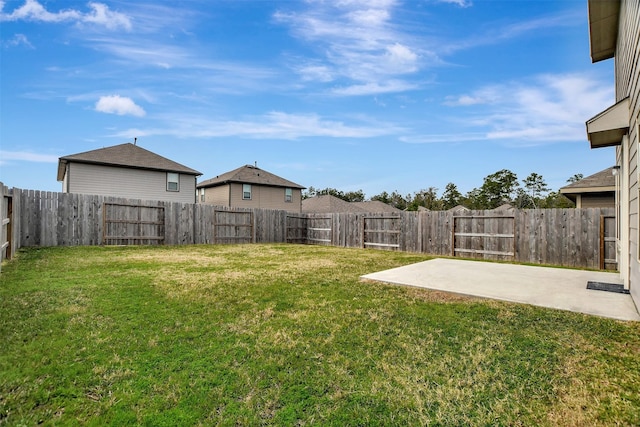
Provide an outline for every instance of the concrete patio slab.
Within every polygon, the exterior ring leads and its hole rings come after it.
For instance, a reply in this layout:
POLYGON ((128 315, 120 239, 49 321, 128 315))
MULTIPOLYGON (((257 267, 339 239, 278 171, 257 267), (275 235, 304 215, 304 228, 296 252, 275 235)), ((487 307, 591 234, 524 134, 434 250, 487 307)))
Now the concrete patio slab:
POLYGON ((426 288, 455 293, 571 311, 621 320, 640 321, 640 315, 630 295, 598 290, 587 290, 587 281, 621 284, 618 273, 577 270, 543 267, 438 258, 419 263, 361 276, 360 278, 394 284, 426 288))

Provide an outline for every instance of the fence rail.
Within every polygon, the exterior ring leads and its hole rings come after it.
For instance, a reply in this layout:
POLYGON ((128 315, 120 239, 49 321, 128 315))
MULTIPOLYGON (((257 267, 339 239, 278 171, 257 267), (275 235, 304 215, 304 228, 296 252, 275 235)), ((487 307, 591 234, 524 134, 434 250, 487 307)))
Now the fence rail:
POLYGON ((259 209, 238 209, 211 205, 126 199, 110 197, 15 189, 10 190, 3 186, 2 211, 2 242, 12 251, 2 250, 3 257, 21 247, 36 246, 67 246, 113 244, 165 244, 170 245, 228 243, 299 243, 392 250, 447 256, 459 256, 586 268, 615 268, 615 210, 610 208, 518 210, 502 213, 491 211, 472 211, 459 215, 443 211, 402 212, 396 215, 351 213, 317 214, 292 213, 284 211, 259 209), (8 198, 12 205, 12 215, 8 215, 8 198))

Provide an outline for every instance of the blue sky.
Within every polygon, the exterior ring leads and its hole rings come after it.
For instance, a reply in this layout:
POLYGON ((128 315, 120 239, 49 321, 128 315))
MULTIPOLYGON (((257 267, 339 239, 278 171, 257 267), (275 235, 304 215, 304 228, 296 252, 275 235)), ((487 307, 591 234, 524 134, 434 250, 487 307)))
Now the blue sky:
POLYGON ((140 146, 202 172, 202 181, 254 161, 264 169, 307 187, 332 187, 344 191, 363 190, 368 198, 384 191, 406 194, 433 186, 441 191, 451 181, 464 193, 481 185, 484 177, 504 168, 515 172, 521 180, 533 172, 540 174, 555 191, 577 172, 589 175, 614 164, 613 148, 591 150, 586 139, 585 121, 613 103, 613 61, 590 63, 586 0, 345 0, 271 1, 267 0, 105 1, 0 0, 0 181, 11 187, 60 191, 56 176, 58 157, 137 140, 140 146))

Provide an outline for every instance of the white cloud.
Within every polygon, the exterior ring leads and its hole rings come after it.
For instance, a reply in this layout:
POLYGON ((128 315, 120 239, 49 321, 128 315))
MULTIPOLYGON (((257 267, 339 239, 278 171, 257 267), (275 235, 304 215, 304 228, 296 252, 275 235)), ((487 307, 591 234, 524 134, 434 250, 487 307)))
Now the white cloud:
POLYGON ((179 116, 173 115, 165 120, 170 126, 141 129, 130 129, 111 135, 120 138, 124 137, 164 135, 180 138, 213 138, 234 136, 255 139, 282 139, 292 140, 311 137, 346 138, 369 138, 393 134, 404 130, 392 125, 378 121, 374 123, 365 119, 360 119, 357 124, 348 124, 341 120, 334 120, 322 117, 316 114, 294 114, 277 111, 273 111, 261 116, 256 116, 241 120, 218 121, 203 117, 191 116, 179 116))
POLYGON ((10 160, 19 161, 33 162, 46 163, 58 163, 58 156, 54 155, 44 154, 35 153, 26 151, 8 151, 0 150, 0 164, 7 164, 10 160))
POLYGON ((19 34, 16 34, 10 39, 2 44, 6 47, 14 47, 22 45, 30 48, 33 49, 34 47, 30 42, 26 36, 26 35, 17 33, 19 34))
POLYGON ((78 11, 72 10, 63 10, 56 13, 52 13, 48 11, 36 0, 26 0, 23 5, 15 9, 12 13, 8 14, 3 13, 0 16, 2 20, 12 21, 17 20, 29 20, 47 22, 57 22, 77 20, 81 19, 81 15, 78 11))
POLYGON ((401 75, 404 80, 421 68, 421 62, 426 58, 433 59, 433 54, 425 51, 415 39, 402 26, 394 24, 392 17, 396 1, 369 1, 349 0, 333 2, 311 2, 306 10, 295 12, 279 12, 273 15, 278 22, 289 25, 293 35, 314 46, 318 53, 316 57, 305 62, 314 64, 317 70, 330 70, 331 80, 327 80, 328 73, 309 73, 307 68, 293 66, 294 70, 301 76, 303 81, 312 81, 315 76, 317 82, 340 81, 350 90, 331 90, 342 95, 354 95, 386 92, 390 90, 401 91, 418 86, 407 81, 397 85, 401 75), (370 92, 367 88, 376 88, 370 92))
POLYGON ((396 93, 416 89, 416 86, 410 83, 398 80, 392 80, 379 83, 375 82, 357 85, 353 85, 345 87, 337 87, 332 89, 331 93, 335 95, 344 96, 352 96, 373 95, 389 93, 396 93))
POLYGON ((308 64, 297 68, 296 71, 301 77, 305 81, 331 82, 334 78, 332 70, 328 66, 324 65, 308 64))
POLYGON ((588 74, 566 74, 556 75, 546 74, 527 80, 488 86, 471 93, 447 98, 444 104, 456 108, 456 127, 462 129, 460 133, 407 136, 402 138, 403 142, 419 143, 477 141, 482 140, 498 140, 510 145, 524 144, 531 145, 553 142, 585 141, 586 137, 584 122, 613 103, 614 97, 609 83, 598 79, 588 74))
POLYGON ((81 22, 101 25, 112 30, 120 28, 123 28, 127 30, 131 30, 132 26, 131 20, 125 15, 121 13, 111 11, 107 5, 92 2, 88 4, 93 11, 84 15, 81 22))
POLYGON ((460 7, 467 8, 467 7, 471 7, 473 3, 472 2, 471 0, 439 0, 439 2, 444 3, 454 4, 460 7))
POLYGON ((437 49, 441 54, 451 54, 457 51, 472 49, 481 46, 493 45, 522 36, 542 31, 547 31, 551 28, 558 28, 579 25, 582 19, 582 15, 574 10, 562 12, 554 15, 549 15, 506 25, 501 24, 481 33, 472 34, 464 39, 456 41, 444 40, 440 43, 437 49))
POLYGON ((23 5, 15 9, 10 13, 4 13, 4 2, 0 4, 0 21, 36 21, 52 23, 65 22, 73 22, 81 24, 97 24, 105 27, 109 29, 114 29, 123 28, 129 31, 132 27, 130 18, 122 13, 111 11, 107 5, 100 3, 91 2, 87 4, 92 10, 87 13, 83 13, 77 10, 71 9, 67 9, 56 12, 50 12, 41 4, 36 0, 26 0, 23 5))
POLYGON ((122 97, 118 95, 113 95, 109 96, 102 96, 97 102, 94 109, 99 112, 121 115, 131 115, 141 117, 145 115, 146 113, 143 108, 135 104, 133 100, 127 97, 122 97))
POLYGON ((504 96, 503 92, 505 87, 497 86, 487 86, 469 94, 465 94, 457 96, 450 96, 446 98, 444 104, 448 106, 467 106, 483 104, 493 104, 499 102, 504 96))

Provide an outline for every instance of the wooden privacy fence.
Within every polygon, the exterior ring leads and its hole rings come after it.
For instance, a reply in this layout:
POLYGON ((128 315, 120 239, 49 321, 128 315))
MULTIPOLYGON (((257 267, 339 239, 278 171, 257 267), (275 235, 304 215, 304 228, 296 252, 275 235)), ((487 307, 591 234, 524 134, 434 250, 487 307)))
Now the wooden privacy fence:
POLYGON ((517 251, 515 235, 515 215, 493 215, 489 214, 477 215, 461 215, 453 217, 452 238, 452 256, 494 256, 498 259, 514 260, 517 251))
POLYGON ((238 243, 255 243, 253 216, 253 212, 249 211, 230 211, 214 210, 214 235, 213 242, 221 244, 238 243))
POLYGON ((13 195, 11 190, 0 182, 0 222, 1 226, 0 231, 0 272, 1 270, 1 261, 7 259, 11 259, 14 253, 17 248, 17 244, 14 231, 16 229, 14 217, 13 195))
POLYGON ((394 250, 399 250, 401 246, 400 242, 401 236, 401 217, 398 215, 386 216, 366 216, 362 217, 362 248, 372 248, 394 250))
POLYGON ((164 234, 165 230, 164 210, 164 206, 152 206, 118 203, 105 203, 103 205, 103 244, 108 245, 141 245, 162 244, 165 238, 164 234))
MULTIPOLYGON (((505 212, 487 211, 469 211, 458 215, 446 211, 403 212, 396 214, 357 213, 307 214, 265 209, 237 209, 201 204, 122 199, 110 197, 14 189, 10 191, 3 190, 3 194, 11 194, 13 216, 6 215, 7 197, 3 197, 3 234, 13 235, 12 253, 21 246, 66 246, 112 244, 166 244, 263 243, 296 243, 393 250, 445 256, 456 256, 588 268, 615 268, 615 212, 612 208, 518 210, 505 212)), ((3 245, 8 241, 3 237, 3 245)))

